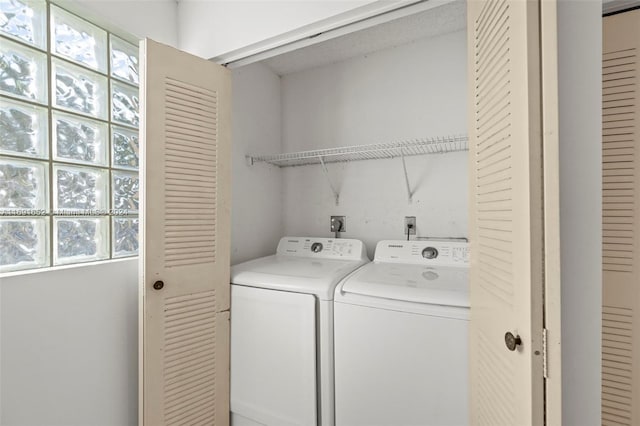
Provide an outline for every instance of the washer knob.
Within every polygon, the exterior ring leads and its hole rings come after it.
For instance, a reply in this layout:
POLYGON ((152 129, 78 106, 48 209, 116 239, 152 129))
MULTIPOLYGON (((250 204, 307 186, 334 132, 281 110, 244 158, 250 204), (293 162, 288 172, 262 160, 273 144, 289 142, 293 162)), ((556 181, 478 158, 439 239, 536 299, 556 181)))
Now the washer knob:
POLYGON ((323 246, 322 243, 317 242, 312 244, 311 249, 312 252, 317 253, 321 252, 323 250, 323 246))
POLYGON ((427 259, 433 259, 437 258, 438 254, 438 250, 434 247, 426 247, 422 252, 422 256, 427 259))

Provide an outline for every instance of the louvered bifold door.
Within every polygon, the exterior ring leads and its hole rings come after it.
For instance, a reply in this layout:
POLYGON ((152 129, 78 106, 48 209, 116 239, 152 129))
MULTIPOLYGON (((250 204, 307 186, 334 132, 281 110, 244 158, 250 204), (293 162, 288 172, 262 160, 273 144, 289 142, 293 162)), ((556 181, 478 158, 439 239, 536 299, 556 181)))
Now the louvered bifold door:
POLYGON ((471 303, 470 338, 471 424, 493 426, 540 425, 544 422, 542 355, 543 237, 542 220, 541 105, 540 92, 539 3, 534 1, 475 0, 468 2, 468 42, 470 166, 470 235, 471 257, 470 291, 471 303), (506 332, 512 335, 510 351, 505 340, 506 332))
POLYGON ((603 28, 603 277, 602 394, 602 425, 640 425, 640 131, 640 9, 604 18, 603 28))
POLYGON ((149 40, 141 42, 141 107, 142 115, 141 138, 141 229, 140 384, 140 425, 150 426, 171 425, 226 425, 229 421, 229 321, 230 216, 230 74, 224 67, 149 40))

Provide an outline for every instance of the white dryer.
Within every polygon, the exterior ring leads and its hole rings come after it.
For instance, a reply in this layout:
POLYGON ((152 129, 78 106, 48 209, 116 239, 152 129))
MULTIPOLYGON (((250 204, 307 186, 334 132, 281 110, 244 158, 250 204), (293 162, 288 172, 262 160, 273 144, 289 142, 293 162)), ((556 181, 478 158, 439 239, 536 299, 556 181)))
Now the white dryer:
POLYGON ((363 243, 357 240, 343 239, 284 237, 280 240, 276 254, 233 266, 231 272, 231 420, 234 426, 251 425, 297 426, 334 425, 333 340, 333 298, 336 285, 347 275, 369 261, 363 243))
POLYGON ((380 241, 376 248, 374 262, 364 266, 346 279, 336 289, 334 306, 336 426, 376 425, 413 426, 468 425, 468 329, 469 309, 468 286, 468 246, 467 242, 409 241, 380 241))

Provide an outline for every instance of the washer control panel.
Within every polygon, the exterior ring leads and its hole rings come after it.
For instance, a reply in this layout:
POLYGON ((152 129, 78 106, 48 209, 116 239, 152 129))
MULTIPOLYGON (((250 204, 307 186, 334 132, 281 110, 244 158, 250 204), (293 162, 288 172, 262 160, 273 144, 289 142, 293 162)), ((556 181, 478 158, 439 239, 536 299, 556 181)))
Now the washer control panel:
POLYGON ((366 253, 364 245, 361 241, 353 239, 308 238, 306 237, 285 237, 280 240, 277 251, 278 254, 283 255, 303 257, 337 259, 357 260, 366 259, 366 253))
POLYGON ((418 241, 388 240, 378 242, 376 248, 374 261, 426 264, 441 266, 468 266, 469 260, 469 247, 468 242, 454 241, 426 240, 418 241))

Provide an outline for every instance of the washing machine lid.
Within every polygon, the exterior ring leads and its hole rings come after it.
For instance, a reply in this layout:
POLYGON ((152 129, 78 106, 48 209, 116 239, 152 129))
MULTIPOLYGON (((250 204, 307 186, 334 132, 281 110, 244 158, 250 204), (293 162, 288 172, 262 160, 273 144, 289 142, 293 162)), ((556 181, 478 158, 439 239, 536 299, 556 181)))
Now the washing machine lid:
POLYGON ((280 240, 277 254, 234 265, 231 269, 231 280, 232 284, 300 293, 313 294, 324 300, 332 300, 337 284, 346 276, 365 263, 369 262, 362 241, 346 239, 307 238, 286 237, 280 240))
POLYGON ((350 277, 341 285, 339 292, 344 295, 353 294, 371 297, 427 304, 458 307, 469 307, 468 278, 468 267, 438 267, 426 265, 379 262, 373 262, 364 266, 350 277))

